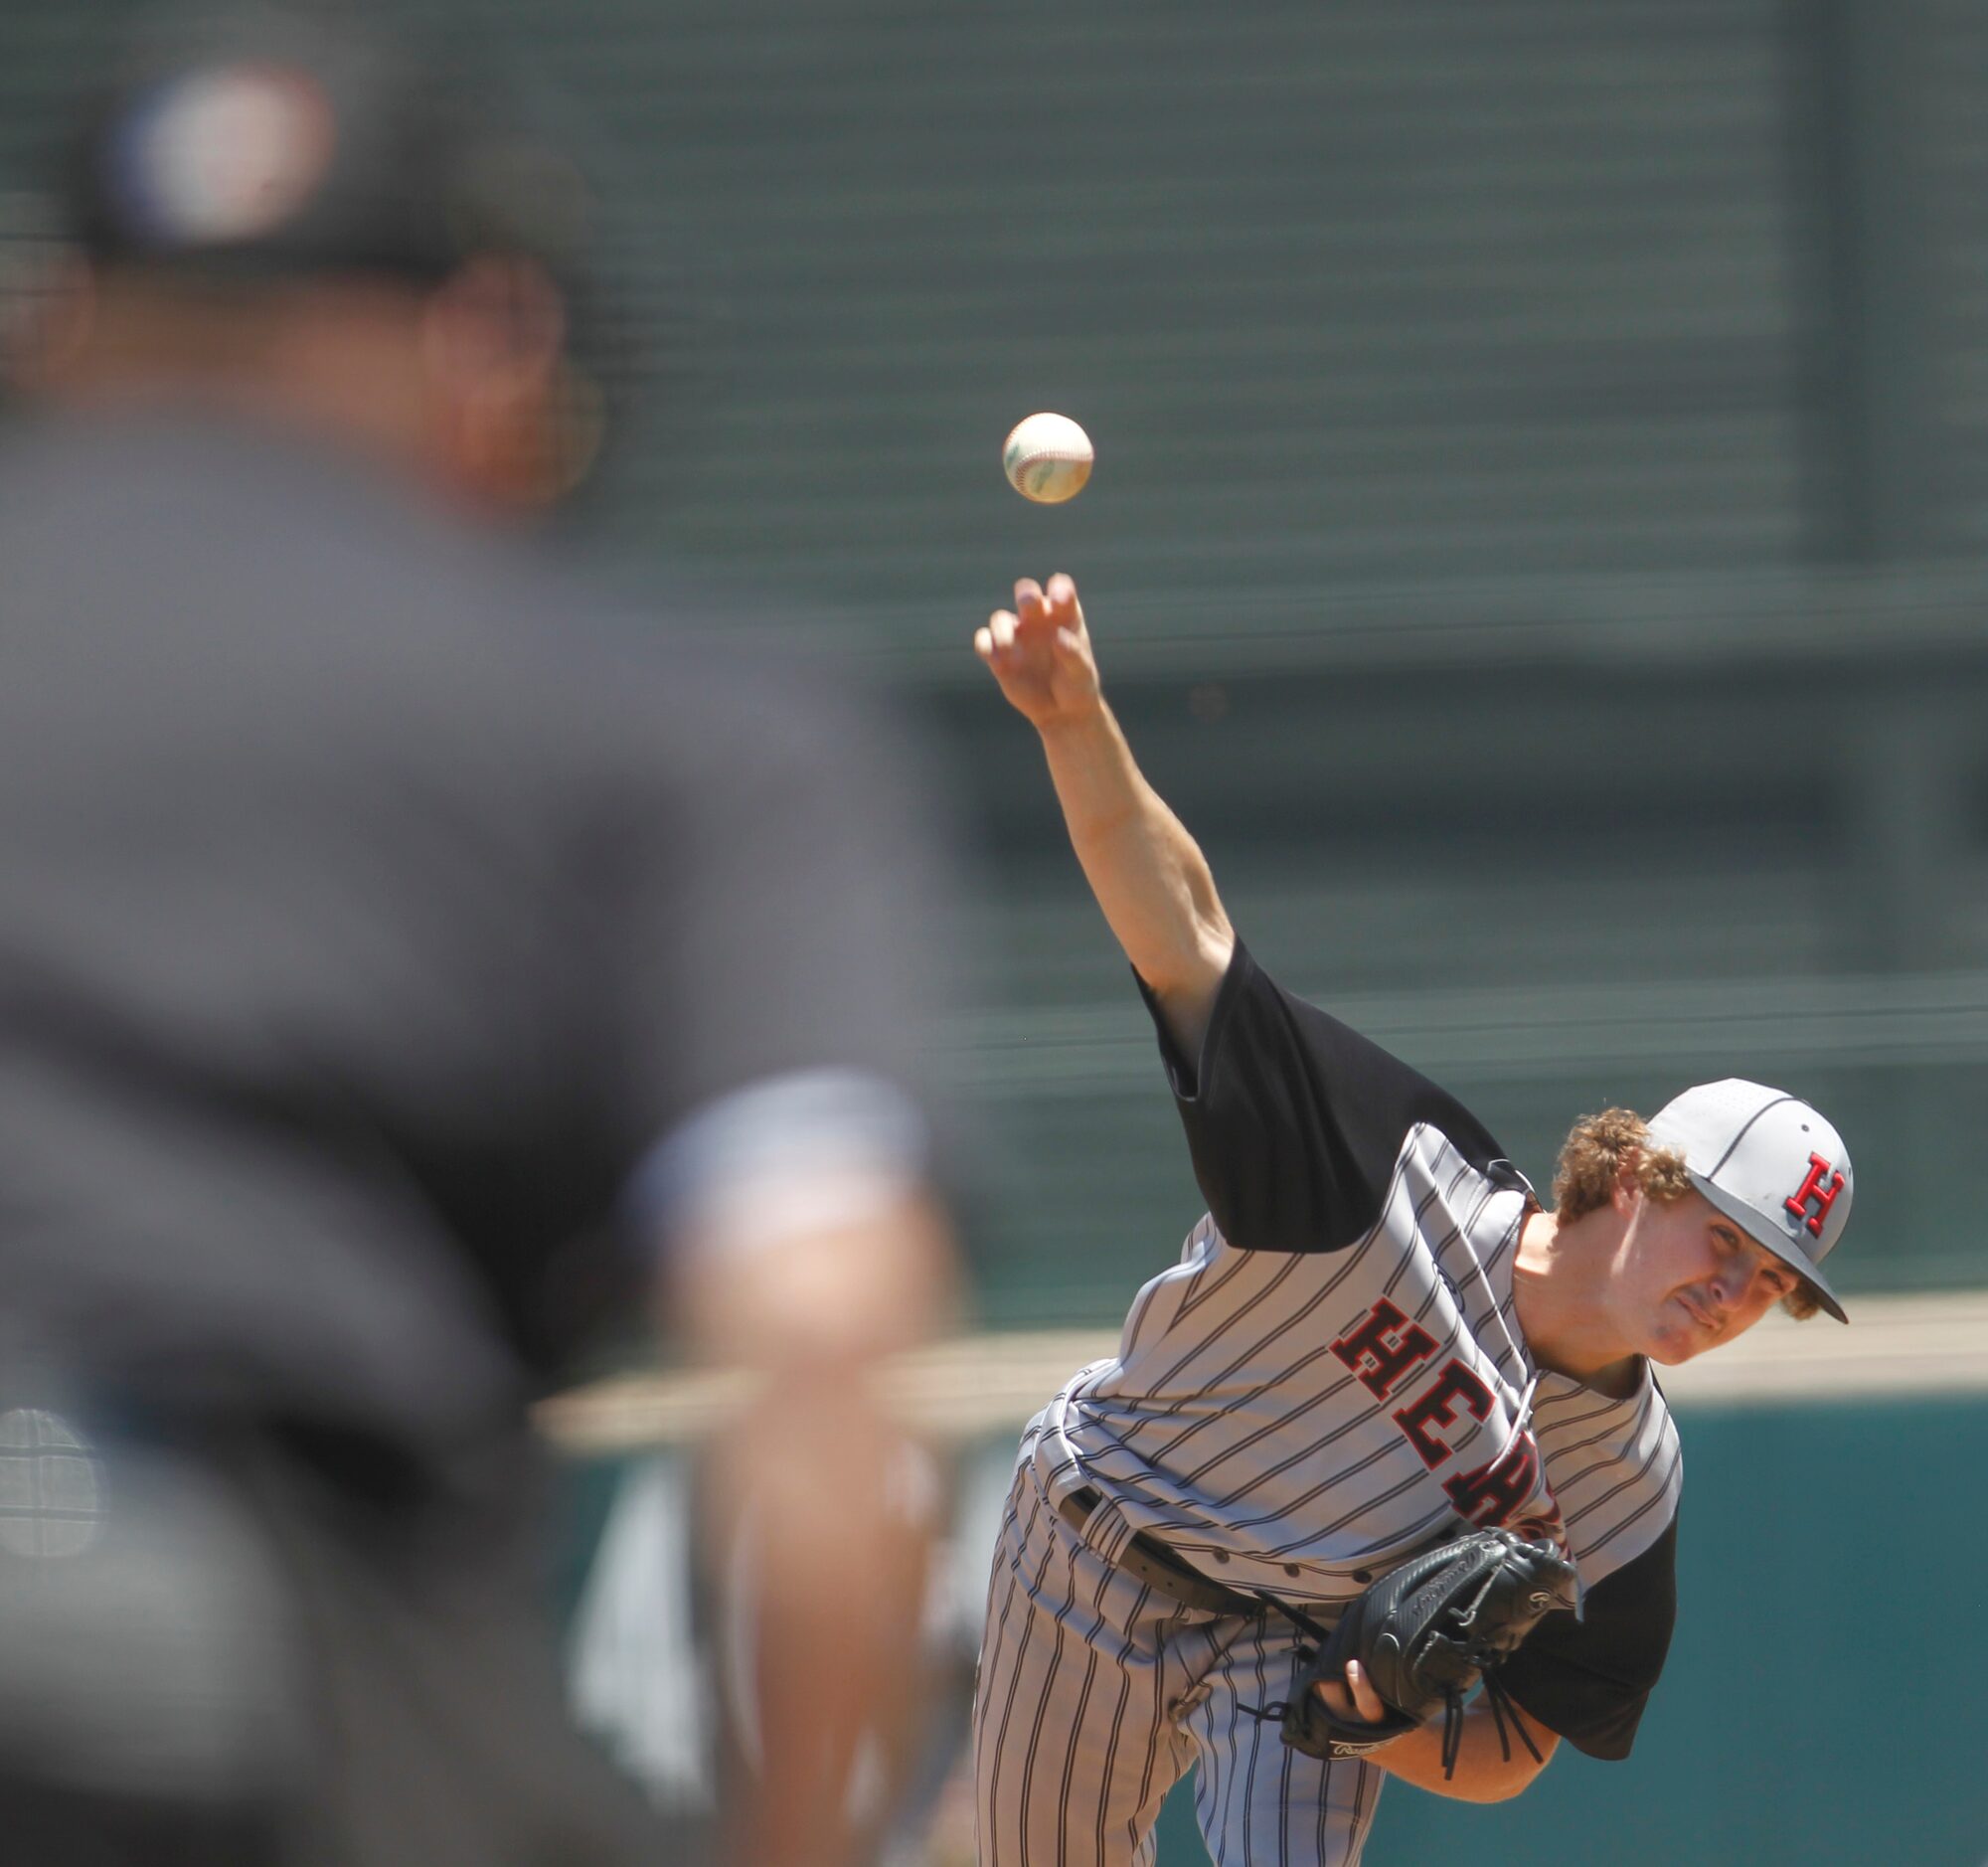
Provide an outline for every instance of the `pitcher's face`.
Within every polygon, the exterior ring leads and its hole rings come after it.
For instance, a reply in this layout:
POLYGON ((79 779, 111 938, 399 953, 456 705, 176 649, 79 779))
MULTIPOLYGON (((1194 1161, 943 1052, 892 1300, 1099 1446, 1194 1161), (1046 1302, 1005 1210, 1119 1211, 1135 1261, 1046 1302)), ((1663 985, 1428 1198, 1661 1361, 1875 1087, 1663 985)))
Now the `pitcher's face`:
POLYGON ((1615 1258, 1615 1312, 1637 1351, 1662 1365, 1675 1365, 1742 1335, 1770 1306, 1799 1287, 1799 1274, 1760 1245, 1695 1190, 1666 1203, 1638 1192, 1630 1196, 1628 1222, 1615 1258))

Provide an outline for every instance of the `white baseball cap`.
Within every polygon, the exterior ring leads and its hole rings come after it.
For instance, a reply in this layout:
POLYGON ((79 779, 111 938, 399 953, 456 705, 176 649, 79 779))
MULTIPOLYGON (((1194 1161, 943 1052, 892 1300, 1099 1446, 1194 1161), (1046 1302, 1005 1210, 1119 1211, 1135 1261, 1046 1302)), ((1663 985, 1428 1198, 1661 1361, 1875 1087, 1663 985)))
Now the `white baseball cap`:
POLYGON ((1850 1159, 1836 1128, 1808 1103, 1783 1092, 1741 1079, 1728 1079, 1686 1090, 1647 1122, 1651 1141, 1682 1155, 1694 1186, 1708 1201, 1810 1282, 1827 1311, 1841 1322, 1849 1319, 1818 1267, 1840 1240, 1849 1219, 1854 1179, 1850 1159))

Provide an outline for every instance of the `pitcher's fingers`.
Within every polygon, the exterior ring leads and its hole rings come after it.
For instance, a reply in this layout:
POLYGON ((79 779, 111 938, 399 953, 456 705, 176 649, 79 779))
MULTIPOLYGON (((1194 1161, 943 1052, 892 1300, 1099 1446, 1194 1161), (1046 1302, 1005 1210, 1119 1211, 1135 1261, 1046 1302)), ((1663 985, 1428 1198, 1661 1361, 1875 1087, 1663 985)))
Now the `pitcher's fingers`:
POLYGON ((994 649, 998 652, 1005 652, 1013 646, 1019 619, 1014 613, 1006 610, 997 610, 990 615, 988 627, 994 649))
POLYGON ((1358 1660, 1348 1659, 1345 1670, 1346 1681, 1355 1705, 1363 1719, 1369 1722, 1383 1722, 1387 1714, 1386 1707, 1366 1675, 1358 1660))
POLYGON ((974 650, 981 660, 991 662, 994 650, 991 629, 985 625, 975 630, 972 640, 974 650))
POLYGON ((1042 588, 1033 580, 1021 580, 1016 586, 1016 612, 1020 624, 1028 630, 1038 626, 1046 608, 1042 588))
POLYGON ((1055 611, 1078 611, 1077 594, 1074 579, 1067 574, 1059 572, 1051 577, 1045 594, 1048 604, 1055 611))

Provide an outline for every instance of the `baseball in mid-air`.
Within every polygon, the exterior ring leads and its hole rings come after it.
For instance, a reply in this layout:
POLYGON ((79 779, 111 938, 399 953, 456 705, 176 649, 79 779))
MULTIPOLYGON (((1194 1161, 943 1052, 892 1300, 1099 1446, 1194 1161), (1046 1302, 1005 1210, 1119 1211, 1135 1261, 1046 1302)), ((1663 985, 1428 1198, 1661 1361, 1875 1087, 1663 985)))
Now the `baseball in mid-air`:
POLYGON ((1007 479, 1025 498, 1037 503, 1060 503, 1075 498, 1090 477, 1094 456, 1091 442, 1079 424, 1066 417, 1052 412, 1031 415, 1016 425, 1003 444, 1002 459, 1007 479))

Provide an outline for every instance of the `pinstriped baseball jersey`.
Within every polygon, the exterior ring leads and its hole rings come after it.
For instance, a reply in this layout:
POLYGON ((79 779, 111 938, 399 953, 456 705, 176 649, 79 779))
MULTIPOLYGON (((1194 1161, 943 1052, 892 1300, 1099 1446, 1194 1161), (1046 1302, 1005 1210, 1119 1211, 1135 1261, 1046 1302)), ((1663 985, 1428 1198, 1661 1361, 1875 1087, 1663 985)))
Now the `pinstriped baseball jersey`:
POLYGON ((1144 1286, 1129 1312, 1117 1356, 1079 1371, 1043 1413, 1030 1457, 1051 1497, 1087 1487, 1099 1496, 1083 1540, 1108 1562, 1143 1531, 1222 1584, 1297 1602, 1342 1602, 1412 1553, 1473 1523, 1537 1527, 1568 1546, 1588 1594, 1583 1621, 1549 1620, 1504 1674, 1522 1705, 1593 1755, 1624 1756, 1667 1647, 1673 1612, 1672 1556, 1681 1471, 1676 1430, 1646 1367, 1629 1395, 1613 1398, 1534 1364, 1514 1302, 1513 1270, 1521 1223, 1536 1205, 1530 1187, 1468 1110, 1375 1045, 1278 989, 1239 945, 1197 1063, 1167 1058, 1209 1214, 1190 1236, 1180 1262, 1144 1286))

